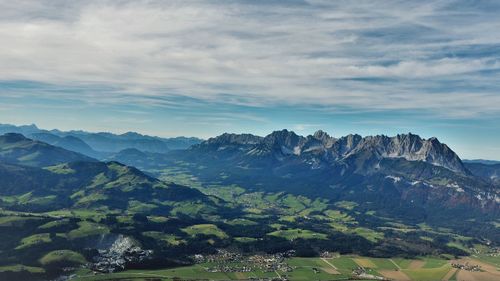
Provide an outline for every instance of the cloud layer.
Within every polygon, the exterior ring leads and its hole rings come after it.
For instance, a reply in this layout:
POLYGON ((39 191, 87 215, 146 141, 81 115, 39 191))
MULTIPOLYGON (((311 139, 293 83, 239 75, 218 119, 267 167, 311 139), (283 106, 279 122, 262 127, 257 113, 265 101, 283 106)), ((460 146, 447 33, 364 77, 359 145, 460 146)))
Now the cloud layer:
POLYGON ((3 81, 33 81, 68 91, 54 91, 46 87, 41 91, 1 91, 0 95, 28 96, 44 94, 47 98, 79 100, 88 103, 131 103, 160 106, 173 106, 170 97, 184 96, 201 100, 253 106, 300 105, 331 110, 341 108, 359 111, 382 110, 422 110, 426 113, 447 118, 477 118, 500 115, 500 105, 500 3, 496 1, 443 0, 439 1, 323 1, 319 0, 199 1, 174 0, 166 1, 16 1, 0 0, 0 36, 2 43, 0 54, 0 76, 3 81))

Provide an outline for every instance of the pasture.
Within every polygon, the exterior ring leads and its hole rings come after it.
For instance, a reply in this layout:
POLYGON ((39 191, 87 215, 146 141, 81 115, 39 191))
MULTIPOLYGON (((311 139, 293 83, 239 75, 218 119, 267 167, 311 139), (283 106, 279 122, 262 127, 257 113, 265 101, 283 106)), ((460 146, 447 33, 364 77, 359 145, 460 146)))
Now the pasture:
MULTIPOLYGON (((393 280, 410 281, 437 280, 462 280, 473 277, 481 278, 485 276, 492 277, 498 276, 498 271, 494 273, 495 266, 484 267, 484 272, 468 272, 451 268, 451 261, 432 257, 424 257, 419 259, 385 258, 377 258, 353 256, 341 256, 334 258, 290 258, 285 261, 293 269, 289 272, 275 271, 266 272, 258 269, 247 272, 207 272, 208 264, 198 264, 190 266, 158 270, 132 270, 104 275, 93 275, 89 272, 81 272, 75 280, 80 281, 122 280, 195 280, 199 279, 218 280, 248 280, 254 278, 263 278, 286 277, 290 280, 304 281, 309 280, 360 280, 359 276, 354 275, 353 270, 362 268, 368 275, 383 277, 393 280)), ((469 260, 469 262, 476 262, 484 264, 477 260, 469 260)))

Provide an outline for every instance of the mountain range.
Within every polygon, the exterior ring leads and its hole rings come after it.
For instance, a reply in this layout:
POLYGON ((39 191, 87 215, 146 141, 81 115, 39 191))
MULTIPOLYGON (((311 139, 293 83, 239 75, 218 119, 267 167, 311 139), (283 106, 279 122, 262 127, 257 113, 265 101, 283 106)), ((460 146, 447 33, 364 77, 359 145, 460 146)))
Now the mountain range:
POLYGON ((134 132, 130 132, 119 135, 105 132, 97 133, 93 133, 82 131, 74 131, 46 130, 40 129, 35 125, 16 126, 7 124, 0 124, 0 134, 11 133, 18 133, 30 138, 41 141, 95 158, 104 158, 113 153, 116 153, 124 149, 133 148, 146 152, 164 153, 170 150, 184 149, 194 144, 200 143, 203 140, 193 137, 185 137, 165 138, 155 137, 139 134, 134 132))
POLYGON ((102 162, 78 153, 35 140, 29 139, 20 134, 13 132, 0 136, 0 195, 11 196, 16 199, 2 202, 0 206, 15 210, 42 210, 47 211, 65 208, 106 208, 120 210, 126 210, 132 204, 139 206, 143 204, 156 213, 168 214, 171 209, 166 202, 170 201, 179 202, 185 200, 206 200, 203 194, 196 190, 174 184, 167 184, 147 175, 135 168, 124 165, 117 162, 102 162))
POLYGON ((281 161, 290 156, 304 159, 313 169, 320 168, 320 164, 336 162, 343 163, 349 163, 363 155, 363 162, 356 161, 356 169, 364 173, 368 173, 377 167, 377 161, 384 159, 395 159, 399 158, 411 161, 422 161, 436 166, 440 166, 465 175, 467 171, 460 159, 449 147, 441 143, 435 138, 423 139, 416 135, 411 134, 398 135, 394 137, 380 136, 369 136, 364 138, 359 135, 350 135, 336 139, 322 131, 318 131, 312 135, 306 137, 300 136, 287 130, 274 132, 263 138, 250 135, 242 135, 226 134, 209 140, 191 149, 195 150, 199 149, 206 151, 214 150, 218 151, 229 149, 233 146, 237 146, 238 154, 243 154, 252 157, 265 157, 269 156, 274 160, 281 161))
POLYGON ((466 164, 476 163, 480 164, 491 165, 500 164, 500 161, 490 160, 478 159, 468 160, 470 159, 465 159, 462 161, 466 164))
POLYGON ((377 256, 446 254, 463 255, 476 244, 491 246, 499 244, 498 226, 500 213, 500 165, 465 162, 449 147, 435 138, 425 139, 410 133, 391 137, 351 135, 335 138, 322 131, 303 137, 287 130, 275 131, 264 137, 248 134, 225 134, 179 149, 166 148, 166 140, 132 133, 121 135, 99 133, 40 131, 36 126, 14 127, 3 126, 3 131, 13 131, 0 136, 0 251, 5 254, 0 259, 0 265, 20 263, 54 270, 40 263, 41 258, 52 251, 66 249, 87 255, 90 262, 97 251, 87 251, 104 240, 121 234, 130 237, 140 244, 155 250, 155 257, 189 263, 189 256, 198 253, 212 253, 219 248, 238 248, 244 251, 263 251, 270 252, 299 249, 301 253, 318 254, 323 250, 377 256))
POLYGON ((152 176, 161 177, 162 171, 182 163, 183 169, 206 182, 241 184, 250 189, 269 191, 281 191, 285 185, 285 191, 304 195, 319 194, 327 198, 361 200, 393 200, 395 209, 405 202, 411 202, 419 207, 432 207, 447 206, 451 208, 471 208, 476 210, 497 212, 500 201, 498 186, 498 165, 463 162, 455 152, 436 138, 425 139, 410 133, 389 137, 384 135, 363 137, 355 134, 337 138, 320 131, 308 136, 301 136, 287 130, 276 131, 264 137, 247 134, 224 134, 195 144, 185 149, 171 150, 166 147, 166 139, 146 136, 135 133, 116 135, 108 133, 90 133, 75 131, 69 133, 40 131, 35 125, 18 127, 2 125, 3 130, 22 131, 34 137, 33 141, 19 134, 9 133, 0 137, 0 159, 9 163, 30 166, 47 166, 78 161, 82 162, 114 161, 137 167, 152 176), (116 152, 99 153, 94 148, 107 148, 116 152), (98 156, 93 159, 89 155, 98 156))
POLYGON ((187 150, 172 152, 167 154, 172 163, 181 161, 186 163, 190 173, 208 182, 237 183, 248 188, 268 191, 285 190, 289 192, 311 196, 318 195, 339 200, 352 200, 362 204, 375 201, 386 209, 391 208, 394 213, 401 213, 401 209, 416 209, 462 208, 498 213, 500 200, 499 190, 490 172, 479 172, 485 170, 481 163, 470 166, 474 174, 449 147, 435 138, 423 139, 416 135, 408 134, 398 135, 394 137, 350 135, 336 139, 321 131, 306 137, 297 135, 293 132, 283 130, 274 132, 264 137, 245 134, 224 134, 193 146, 187 150))

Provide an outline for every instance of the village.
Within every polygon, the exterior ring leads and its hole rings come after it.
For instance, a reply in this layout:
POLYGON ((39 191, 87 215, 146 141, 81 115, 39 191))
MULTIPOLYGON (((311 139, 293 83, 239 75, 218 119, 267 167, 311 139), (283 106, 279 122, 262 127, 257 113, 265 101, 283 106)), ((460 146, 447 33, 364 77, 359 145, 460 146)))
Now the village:
POLYGON ((248 272, 256 270, 260 270, 264 272, 290 272, 294 268, 290 266, 285 262, 285 258, 292 257, 296 252, 292 250, 285 252, 272 255, 264 254, 260 255, 244 256, 240 253, 228 251, 223 249, 219 249, 216 254, 210 255, 204 255, 198 254, 194 256, 195 262, 199 264, 208 264, 204 269, 208 272, 248 272))
POLYGON ((466 262, 465 264, 455 263, 451 263, 451 265, 454 269, 455 268, 467 271, 474 272, 480 272, 481 270, 481 266, 479 265, 473 265, 466 262))

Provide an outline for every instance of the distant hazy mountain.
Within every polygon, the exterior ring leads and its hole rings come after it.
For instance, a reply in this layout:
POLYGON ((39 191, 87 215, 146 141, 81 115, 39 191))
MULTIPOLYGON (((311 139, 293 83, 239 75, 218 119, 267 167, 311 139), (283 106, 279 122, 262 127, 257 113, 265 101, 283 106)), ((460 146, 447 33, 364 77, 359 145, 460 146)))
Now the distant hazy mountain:
POLYGON ((29 136, 33 139, 38 140, 52 145, 60 147, 92 157, 97 158, 101 158, 103 155, 103 153, 98 152, 91 148, 89 145, 79 138, 70 135, 62 137, 49 133, 34 133, 29 136))
POLYGON ((13 133, 17 133, 22 134, 27 136, 28 135, 35 133, 39 133, 41 131, 35 124, 18 126, 7 124, 0 124, 0 134, 13 133))
POLYGON ((471 163, 465 163, 465 166, 475 175, 484 179, 485 180, 490 181, 500 186, 500 163, 496 164, 471 163))
POLYGON ((117 161, 128 165, 133 166, 146 171, 152 169, 160 169, 168 167, 170 165, 166 163, 168 163, 170 158, 166 154, 160 153, 148 152, 144 152, 134 148, 130 148, 114 153, 110 154, 102 159, 105 161, 117 161))
POLYGON ((193 145, 201 143, 204 140, 194 137, 184 137, 180 136, 182 137, 164 138, 163 139, 163 140, 167 145, 169 148, 173 150, 178 149, 186 149, 193 145))
POLYGON ((189 137, 162 138, 143 135, 134 132, 130 132, 120 135, 109 133, 93 133, 82 131, 71 131, 67 132, 56 130, 47 130, 39 129, 36 125, 18 126, 4 124, 0 124, 0 134, 11 133, 19 133, 31 138, 39 140, 93 157, 101 158, 105 158, 111 153, 116 153, 122 150, 133 148, 146 152, 165 153, 170 150, 181 149, 186 149, 192 145, 200 143, 202 140, 197 138, 189 137))
POLYGON ((87 156, 42 142, 26 138, 23 135, 15 133, 9 133, 0 136, 0 161, 13 164, 20 164, 28 166, 41 167, 53 165, 62 163, 80 161, 98 161, 87 156))
POLYGON ((468 160, 470 159, 464 159, 463 162, 466 163, 477 163, 481 164, 490 165, 500 164, 500 161, 491 160, 477 159, 468 160))
POLYGON ((103 152, 118 152, 125 149, 133 148, 144 151, 164 153, 170 150, 166 142, 159 138, 141 135, 136 133, 126 133, 121 135, 117 135, 109 133, 92 133, 72 131, 68 132, 60 133, 60 135, 77 137, 85 142, 95 150, 103 152))

